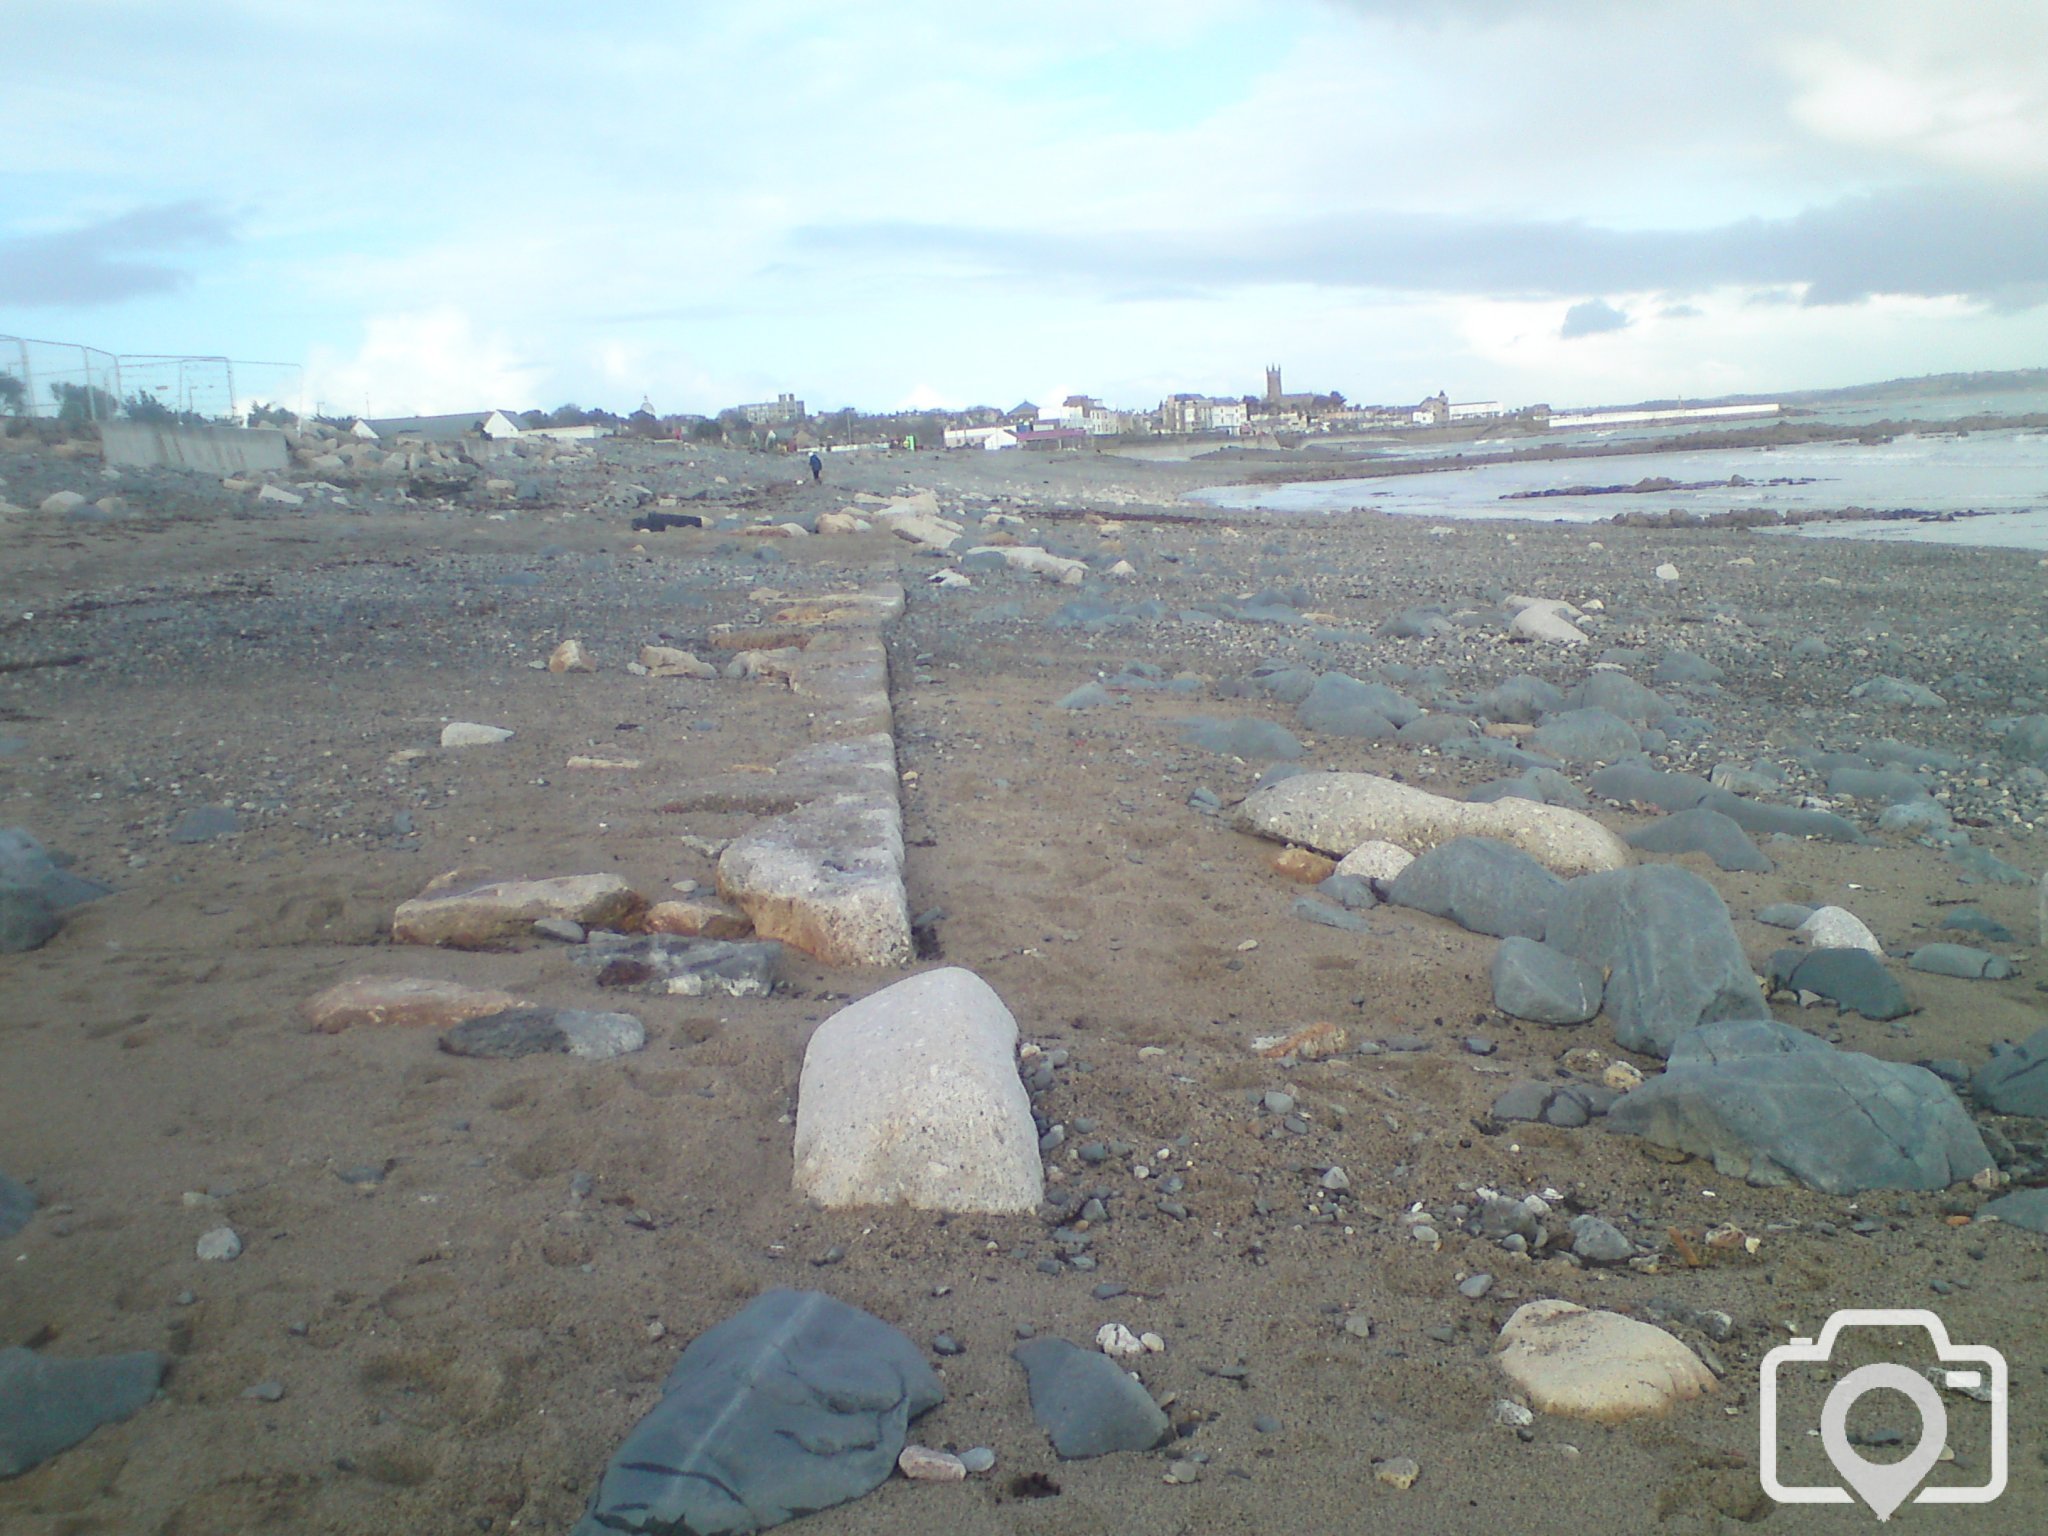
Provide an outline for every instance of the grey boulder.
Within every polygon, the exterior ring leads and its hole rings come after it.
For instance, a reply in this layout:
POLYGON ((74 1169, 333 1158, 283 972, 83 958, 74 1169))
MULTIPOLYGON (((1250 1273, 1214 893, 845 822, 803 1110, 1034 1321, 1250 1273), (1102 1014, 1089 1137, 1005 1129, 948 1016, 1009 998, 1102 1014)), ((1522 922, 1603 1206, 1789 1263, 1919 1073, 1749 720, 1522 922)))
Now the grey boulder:
POLYGON ((1712 1160, 1718 1172, 1761 1186, 1796 1180, 1827 1193, 1846 1196, 1867 1189, 1940 1190, 1994 1166, 1981 1138, 1951 1089, 1928 1070, 1837 1049, 1772 1020, 1704 1024, 1675 1041, 1668 1070, 1616 1102, 1608 1118, 1610 1128, 1712 1160))
POLYGON ((11 1236, 22 1229, 32 1217, 38 1203, 35 1193, 19 1182, 0 1172, 0 1238, 11 1236))
POLYGON ((945 1391, 915 1344, 898 1329, 822 1293, 776 1289, 697 1337, 679 1356, 657 1405, 631 1430, 603 1473, 574 1536, 639 1533, 649 1536, 741 1536, 862 1496, 888 1478, 905 1444, 908 1423, 943 1400, 945 1391))
POLYGON ((1529 736, 1529 746, 1547 755, 1572 764, 1614 761, 1642 749, 1637 728, 1606 709, 1580 708, 1549 714, 1529 736))
POLYGON ((1587 1022, 1600 1011, 1604 981, 1599 968, 1526 937, 1509 936, 1497 947, 1489 974, 1494 1006, 1511 1017, 1549 1025, 1567 1025, 1587 1022))
POLYGON ((168 1357, 155 1351, 82 1359, 44 1358, 23 1347, 0 1349, 0 1478, 19 1475, 85 1439, 99 1426, 127 1418, 152 1399, 168 1365, 168 1357))
POLYGON ((1203 751, 1247 759, 1273 759, 1292 760, 1302 756, 1304 750, 1299 740, 1285 728, 1271 722, 1253 719, 1222 720, 1211 717, 1190 717, 1180 722, 1184 742, 1203 751))
POLYGON ((1079 1347, 1063 1339, 1048 1337, 1027 1340, 1011 1352, 1026 1374, 1033 1418, 1048 1434, 1061 1459, 1085 1459, 1121 1451, 1152 1450, 1172 1435, 1171 1425, 1144 1387, 1108 1356, 1079 1347))
POLYGON ((111 888, 69 873, 64 857, 51 855, 42 843, 23 827, 0 828, 0 954, 28 952, 47 942, 62 927, 62 915, 70 909, 108 894, 111 888))
POLYGON ((2048 1234, 2048 1188, 2031 1188, 2018 1191, 1990 1202, 1977 1212, 1977 1220, 1994 1219, 2038 1233, 2048 1234))
POLYGON ((1603 1006, 1613 1022, 1617 1042, 1628 1049, 1664 1057, 1680 1033, 1700 1023, 1767 1016, 1764 1003, 1720 896, 1705 879, 1675 866, 1649 865, 1585 875, 1568 882, 1551 907, 1545 943, 1608 973, 1603 1006))
POLYGON ((1539 940, 1544 936, 1549 910, 1565 883, 1522 850, 1492 838, 1468 836, 1455 838, 1426 851, 1401 871, 1387 891, 1388 902, 1452 920, 1468 930, 1497 937, 1516 935, 1539 940))
POLYGON ((2016 968, 2005 958, 1975 947, 1949 943, 1934 943, 1917 948, 1908 959, 1909 968, 1926 973, 1965 979, 2002 980, 2017 975, 2016 968))
POLYGON ((1772 862, 1759 850, 1737 822, 1721 812, 1701 806, 1677 812, 1626 835, 1625 840, 1640 851, 1666 854, 1703 853, 1724 871, 1768 873, 1774 869, 1772 862))
POLYGON ((440 1033, 439 1048, 452 1055, 482 1058, 512 1059, 535 1054, 567 1054, 585 1059, 601 1060, 636 1051, 645 1045, 645 1030, 640 1020, 630 1014, 541 1007, 518 1007, 465 1020, 440 1033))
POLYGON ((1878 1021, 1890 1021, 1913 1011, 1901 985, 1878 958, 1862 948, 1824 948, 1808 951, 1788 948, 1773 952, 1768 963, 1768 973, 1773 989, 1808 991, 1836 1004, 1839 1009, 1878 1021))
POLYGON ((1997 1113, 2048 1119, 2048 1028, 2043 1028, 2017 1046, 1994 1046, 1992 1058, 1971 1077, 1971 1091, 1980 1103, 1997 1113))

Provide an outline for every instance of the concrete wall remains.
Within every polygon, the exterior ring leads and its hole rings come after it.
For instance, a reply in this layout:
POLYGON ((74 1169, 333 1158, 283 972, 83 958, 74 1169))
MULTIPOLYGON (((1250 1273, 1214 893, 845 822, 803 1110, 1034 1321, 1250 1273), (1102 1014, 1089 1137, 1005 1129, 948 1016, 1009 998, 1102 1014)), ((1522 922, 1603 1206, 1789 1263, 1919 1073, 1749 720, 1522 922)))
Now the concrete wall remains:
POLYGON ((285 470, 290 462, 285 434, 275 429, 210 426, 199 427, 110 420, 100 427, 104 462, 113 467, 172 467, 226 475, 285 470))

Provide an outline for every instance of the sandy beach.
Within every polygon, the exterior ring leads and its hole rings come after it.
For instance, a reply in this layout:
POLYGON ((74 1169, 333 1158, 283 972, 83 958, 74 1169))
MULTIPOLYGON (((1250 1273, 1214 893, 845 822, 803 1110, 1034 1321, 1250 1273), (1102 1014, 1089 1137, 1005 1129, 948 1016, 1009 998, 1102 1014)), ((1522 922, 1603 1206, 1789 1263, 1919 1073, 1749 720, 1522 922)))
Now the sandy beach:
MULTIPOLYGON (((1496 939, 1387 904, 1354 933, 1302 920, 1271 843, 1231 829, 1227 812, 1271 766, 1188 744, 1188 716, 1276 723, 1301 739, 1300 767, 1378 773, 1454 797, 1509 770, 1427 746, 1316 733, 1252 677, 1269 662, 1382 680, 1443 715, 1521 673, 1570 690, 1600 665, 1647 683, 1670 652, 1704 658, 1720 680, 1658 686, 1694 730, 1650 752, 1659 770, 1770 769, 1784 806, 1825 799, 1867 842, 1759 836, 1769 873, 1661 853, 1714 886, 1757 973, 1789 935, 1756 919, 1773 903, 1847 906, 1880 938, 1915 1011, 1886 1023, 1777 995, 1776 1018, 1885 1061, 1979 1064, 2044 1025, 2035 887, 1990 879, 1840 795, 1799 755, 1902 742, 1955 760, 1922 776, 1972 847, 2037 878, 2048 859, 2048 776, 2005 755, 1993 722, 2048 711, 2040 563, 2014 551, 1766 538, 1744 530, 1222 513, 1183 496, 1225 478, 1214 465, 1073 454, 834 455, 817 487, 798 459, 625 442, 546 468, 532 496, 392 506, 361 494, 280 511, 130 473, 119 516, 6 515, 0 534, 0 815, 112 888, 37 950, 0 957, 0 1170, 33 1188, 40 1208, 0 1249, 0 1341, 63 1356, 159 1349, 173 1357, 160 1400, 0 1487, 0 1529, 23 1536, 564 1532, 688 1341, 768 1287, 819 1288, 955 1355, 931 1356, 948 1393, 911 1440, 995 1450, 994 1472, 956 1484, 889 1483, 791 1528, 810 1533, 1673 1532, 1844 1530, 1867 1512, 1772 1505, 1757 1482, 1758 1362, 1839 1307, 1938 1307, 1954 1338, 2001 1348, 2012 1366, 2010 1490, 1986 1512, 1906 1507, 1896 1529, 2047 1527, 2038 1233, 1972 1219, 1989 1188, 1842 1195, 1749 1185, 1602 1127, 1500 1122, 1492 1107, 1510 1083, 1585 1078, 1589 1051, 1657 1073, 1596 1020, 1552 1028, 1501 1014, 1488 985, 1496 939), (704 653, 713 630, 764 623, 782 599, 901 582, 907 611, 886 630, 912 908, 931 937, 915 967, 971 968, 1062 1065, 1033 1108, 1075 1132, 1047 1156, 1049 1191, 1109 1191, 1082 1269, 1062 1260, 1053 1219, 812 1208, 789 1187, 797 1079, 811 1031, 894 977, 789 956, 771 998, 605 997, 562 943, 469 953, 390 942, 393 910, 441 874, 619 875, 652 900, 715 881, 711 849, 759 819, 746 808, 667 809, 806 745, 808 710, 774 681, 632 676, 645 643, 704 653), (1725 1337, 1671 1324, 1716 1367, 1718 1390, 1665 1416, 1609 1426, 1539 1413, 1524 1434, 1497 1424, 1496 1333, 1519 1304, 1547 1296, 1646 1318, 1727 1313, 1725 1337), (463 981, 556 1007, 630 1007, 647 1025, 646 1049, 611 1061, 458 1059, 419 1029, 310 1030, 301 1007, 336 981, 377 973, 463 981), (1182 1433, 1171 1451, 1063 1463, 1033 1421, 1012 1349, 1021 1326, 1085 1343, 1108 1321, 1163 1336, 1140 1374, 1182 1433), (884 531, 761 538, 739 532, 928 489, 948 516, 1089 563, 1077 586, 981 567, 953 589, 926 580, 955 565, 884 531), (1605 1218, 1634 1243, 1632 1264, 1515 1255, 1464 1229, 1481 1187, 1605 1218), (1968 980, 1904 968, 1964 902, 2009 931, 2010 979, 1968 980), (1576 604, 1587 645, 1513 642, 1500 616, 1511 593, 1576 604), (1343 1055, 1282 1065, 1250 1042, 1321 1021, 1345 1028, 1343 1055), (1883 675, 1931 688, 1938 705, 1884 708, 1851 690, 1883 675), (441 748, 449 720, 510 728, 496 747, 441 748), (245 1246, 231 1264, 197 1260, 195 1241, 228 1225, 245 1246), (665 506, 713 526, 636 533, 632 516, 665 506), (229 810, 232 830, 180 842, 195 806, 229 810), (565 639, 588 646, 595 673, 544 670, 565 639), (1399 639, 1393 622, 1434 605, 1442 632, 1399 639), (1415 1459, 1411 1488, 1376 1480, 1376 1460, 1415 1459), (1168 1458, 1200 1455, 1199 1482, 1167 1482, 1168 1458), (1055 707, 1091 681, 1106 703, 1055 707)), ((32 510, 54 489, 102 492, 99 462, 0 443, 0 497, 32 510)), ((2012 1185, 2048 1182, 2043 1122, 1978 1112, 2012 1185)), ((1959 1479, 1983 1467, 1982 1409, 1950 1410, 1959 1479)), ((1590 814, 1626 834, 1657 813, 1595 796, 1590 814)))

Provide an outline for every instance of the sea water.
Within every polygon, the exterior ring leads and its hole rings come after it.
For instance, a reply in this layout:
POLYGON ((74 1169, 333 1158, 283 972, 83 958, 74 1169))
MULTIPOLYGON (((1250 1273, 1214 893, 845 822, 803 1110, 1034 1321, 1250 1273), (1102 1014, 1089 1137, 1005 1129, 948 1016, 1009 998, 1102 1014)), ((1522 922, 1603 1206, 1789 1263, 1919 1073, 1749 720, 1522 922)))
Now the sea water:
POLYGON ((1950 522, 1883 521, 1802 525, 1797 531, 1810 536, 1898 539, 2048 550, 2048 431, 2010 429, 1903 434, 1883 443, 1840 442, 1741 448, 1686 447, 1677 451, 1488 464, 1389 477, 1221 487, 1193 494, 1220 509, 1252 509, 1309 514, 1357 509, 1442 519, 1479 518, 1581 523, 1607 522, 1620 513, 1680 510, 1700 516, 1736 510, 1918 512, 1950 522), (1721 482, 1701 489, 1527 498, 1518 493, 1637 483, 1654 477, 1680 482, 1721 482))

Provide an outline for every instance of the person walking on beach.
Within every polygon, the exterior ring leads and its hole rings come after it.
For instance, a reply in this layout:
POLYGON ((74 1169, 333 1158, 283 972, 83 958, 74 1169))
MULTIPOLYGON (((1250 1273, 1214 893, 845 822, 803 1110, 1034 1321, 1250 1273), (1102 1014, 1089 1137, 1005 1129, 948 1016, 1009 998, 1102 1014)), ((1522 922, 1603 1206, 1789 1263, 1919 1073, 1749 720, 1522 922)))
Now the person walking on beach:
POLYGON ((809 456, 809 467, 815 484, 821 481, 823 462, 819 453, 813 451, 809 456))

